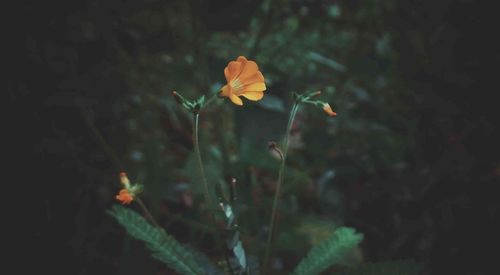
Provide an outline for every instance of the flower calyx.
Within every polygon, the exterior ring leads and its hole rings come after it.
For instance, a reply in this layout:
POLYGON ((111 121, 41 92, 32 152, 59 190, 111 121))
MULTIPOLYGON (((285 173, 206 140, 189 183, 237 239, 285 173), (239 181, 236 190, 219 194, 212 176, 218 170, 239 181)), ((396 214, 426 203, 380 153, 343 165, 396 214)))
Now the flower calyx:
POLYGON ((195 114, 199 113, 200 109, 205 105, 205 96, 203 95, 197 99, 195 100, 188 100, 176 91, 172 91, 172 95, 176 101, 177 102, 188 111, 195 114))

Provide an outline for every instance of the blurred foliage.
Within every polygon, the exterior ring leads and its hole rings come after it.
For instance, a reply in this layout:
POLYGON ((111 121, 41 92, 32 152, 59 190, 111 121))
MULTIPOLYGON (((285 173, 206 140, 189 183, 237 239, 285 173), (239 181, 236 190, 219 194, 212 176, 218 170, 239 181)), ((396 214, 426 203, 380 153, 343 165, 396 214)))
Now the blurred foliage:
POLYGON ((11 68, 16 77, 9 79, 9 97, 22 103, 25 121, 18 122, 16 139, 30 145, 15 153, 23 157, 28 149, 40 152, 36 159, 17 158, 19 163, 33 162, 35 166, 55 162, 56 170, 37 169, 36 178, 54 179, 53 189, 36 186, 31 192, 41 217, 35 222, 39 231, 65 243, 81 273, 116 273, 123 274, 173 272, 148 259, 148 253, 129 241, 104 213, 113 203, 113 194, 119 189, 117 173, 124 169, 134 181, 145 185, 144 200, 167 232, 183 243, 188 243, 214 258, 219 259, 202 205, 202 189, 194 158, 190 114, 181 109, 170 95, 174 89, 190 99, 217 92, 224 82, 223 68, 240 54, 257 61, 269 87, 263 100, 239 108, 221 99, 200 115, 201 146, 210 185, 236 178, 237 200, 233 206, 241 232, 240 237, 249 262, 263 254, 279 161, 267 148, 267 142, 282 139, 293 90, 300 93, 319 90, 339 115, 333 120, 308 105, 300 110, 292 132, 276 236, 273 264, 276 274, 292 271, 307 250, 328 236, 328 229, 349 225, 365 235, 358 254, 368 262, 389 261, 413 258, 426 265, 453 267, 455 262, 464 262, 470 272, 495 260, 491 256, 472 261, 469 253, 455 247, 468 243, 478 251, 491 242, 481 233, 478 240, 464 240, 462 236, 477 236, 477 228, 491 233, 498 230, 486 222, 497 218, 498 144, 498 129, 490 117, 497 116, 495 101, 474 94, 490 89, 486 80, 495 78, 495 70, 485 71, 482 64, 499 58, 485 53, 487 48, 497 49, 496 44, 486 43, 480 33, 496 33, 480 25, 497 26, 475 18, 476 6, 467 1, 422 3, 387 0, 344 1, 340 0, 184 1, 106 1, 86 0, 74 5, 66 2, 25 4, 19 18, 31 18, 35 24, 20 21, 18 35, 24 52, 11 68), (73 221, 54 231, 50 217, 40 205, 55 216, 71 216, 73 221), (442 256, 448 259, 436 264, 436 258, 442 256), (469 185, 482 186, 470 192, 469 185), (60 201, 72 206, 65 209, 60 201))
MULTIPOLYGON (((288 106, 291 91, 304 91, 322 90, 339 115, 336 119, 328 119, 317 110, 303 108, 295 127, 291 147, 290 162, 283 199, 281 224, 289 224, 288 219, 300 225, 306 216, 326 215, 338 224, 342 224, 345 211, 323 209, 323 204, 343 198, 341 187, 357 185, 376 185, 377 189, 391 188, 393 195, 404 192, 405 185, 385 188, 379 174, 400 174, 409 164, 416 124, 413 117, 413 97, 402 84, 397 72, 398 54, 393 50, 395 38, 383 18, 394 11, 394 4, 389 1, 380 6, 375 0, 356 7, 342 3, 325 1, 321 4, 289 1, 265 1, 255 8, 246 28, 243 17, 239 19, 242 28, 206 30, 198 18, 190 18, 188 3, 175 1, 162 8, 166 14, 175 7, 177 14, 157 22, 144 14, 155 14, 157 7, 143 7, 123 19, 135 35, 130 35, 129 39, 135 39, 136 51, 127 51, 126 44, 117 50, 124 76, 129 82, 131 96, 115 104, 126 109, 131 138, 129 166, 147 186, 146 195, 152 199, 152 208, 158 208, 159 199, 171 197, 179 181, 187 182, 196 202, 200 197, 201 189, 189 138, 189 116, 172 105, 173 101, 169 96, 170 90, 179 90, 190 99, 217 91, 224 81, 222 70, 226 63, 239 55, 247 55, 256 60, 265 75, 268 88, 263 102, 237 109, 229 104, 220 104, 203 114, 201 120, 201 133, 209 180, 213 184, 232 176, 238 179, 238 193, 258 195, 241 197, 239 209, 243 228, 251 226, 257 236, 264 234, 262 227, 266 222, 260 218, 251 222, 243 217, 258 215, 253 213, 269 213, 269 202, 275 181, 277 163, 265 149, 267 141, 279 140, 285 127, 286 112, 282 106, 288 106), (170 43, 175 49, 149 47, 144 42, 161 34, 163 30, 180 33, 176 43, 170 43), (319 178, 328 170, 336 176, 322 183, 321 192, 317 192, 319 178), (248 177, 256 177, 253 187, 248 177), (255 199, 262 200, 261 204, 254 204, 255 199)), ((290 234, 299 227, 289 226, 283 234, 290 234)), ((359 198, 350 198, 349 203, 355 204, 359 198)), ((338 201, 335 206, 347 207, 338 201)))
POLYGON ((350 189, 371 186, 379 190, 390 189, 393 196, 405 192, 405 185, 389 186, 380 174, 401 174, 409 164, 416 124, 413 117, 414 99, 402 83, 397 71, 398 54, 394 50, 395 35, 383 18, 394 12, 394 1, 385 1, 383 5, 374 0, 354 7, 346 3, 325 1, 321 3, 286 1, 265 1, 251 9, 252 16, 246 19, 232 11, 221 10, 217 13, 240 25, 236 30, 226 26, 203 25, 206 20, 197 13, 201 8, 216 9, 205 4, 175 1, 160 6, 144 6, 121 19, 122 29, 129 42, 117 44, 117 68, 128 81, 129 95, 114 103, 125 112, 130 142, 126 156, 127 170, 147 186, 145 195, 156 214, 161 207, 169 213, 176 212, 169 205, 184 205, 180 214, 199 219, 191 204, 186 204, 186 196, 193 196, 195 205, 201 198, 202 190, 191 147, 189 115, 173 105, 170 91, 177 90, 192 99, 215 92, 224 82, 223 69, 226 63, 239 55, 247 55, 258 63, 266 78, 268 88, 265 99, 257 104, 246 104, 243 109, 219 103, 201 116, 201 137, 209 183, 214 184, 234 177, 238 179, 239 202, 234 206, 240 218, 243 242, 250 254, 259 255, 263 249, 261 241, 265 236, 278 163, 266 149, 267 141, 278 141, 283 135, 291 91, 304 92, 322 90, 339 115, 336 119, 329 119, 313 108, 303 108, 294 127, 288 171, 282 199, 276 251, 284 270, 290 270, 297 258, 320 229, 308 220, 323 217, 338 225, 343 224, 350 208, 362 199, 350 189), (174 39, 162 48, 157 46, 165 32, 174 39), (326 172, 335 175, 321 181, 326 172))

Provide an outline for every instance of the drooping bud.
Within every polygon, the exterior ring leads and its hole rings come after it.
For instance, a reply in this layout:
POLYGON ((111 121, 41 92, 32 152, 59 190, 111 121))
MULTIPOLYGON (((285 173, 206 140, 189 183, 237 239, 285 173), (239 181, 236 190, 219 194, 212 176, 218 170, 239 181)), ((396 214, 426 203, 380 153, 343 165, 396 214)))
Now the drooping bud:
POLYGON ((277 142, 272 141, 268 143, 268 148, 271 152, 274 155, 281 160, 283 160, 283 153, 276 143, 277 142))
POLYGON ((332 110, 331 106, 327 103, 323 103, 323 109, 329 116, 333 116, 332 117, 337 115, 337 113, 332 110))

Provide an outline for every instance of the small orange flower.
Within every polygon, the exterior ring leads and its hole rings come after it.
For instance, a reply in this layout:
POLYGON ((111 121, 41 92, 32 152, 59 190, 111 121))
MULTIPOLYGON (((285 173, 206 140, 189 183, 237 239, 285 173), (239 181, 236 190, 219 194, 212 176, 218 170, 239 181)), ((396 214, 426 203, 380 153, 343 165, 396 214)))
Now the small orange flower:
POLYGON ((336 116, 337 114, 337 113, 333 111, 331 107, 328 103, 324 103, 323 106, 323 110, 330 116, 336 116))
POLYGON ((122 204, 130 204, 133 200, 134 198, 132 194, 126 189, 121 189, 119 193, 116 197, 116 199, 122 202, 122 204))
POLYGON ((243 102, 240 97, 241 96, 253 101, 259 101, 264 95, 264 91, 267 89, 264 81, 264 77, 260 71, 257 64, 253 61, 248 60, 243 56, 239 56, 237 60, 229 62, 228 66, 224 70, 225 77, 227 81, 227 85, 223 86, 221 90, 221 95, 229 98, 235 105, 243 105, 243 102))

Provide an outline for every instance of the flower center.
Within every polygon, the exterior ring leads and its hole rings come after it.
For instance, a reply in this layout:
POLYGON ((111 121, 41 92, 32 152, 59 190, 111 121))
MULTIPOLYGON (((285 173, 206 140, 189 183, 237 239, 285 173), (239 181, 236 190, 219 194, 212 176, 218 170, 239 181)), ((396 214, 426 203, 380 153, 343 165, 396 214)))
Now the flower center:
POLYGON ((228 84, 232 87, 231 88, 237 91, 239 91, 243 89, 243 83, 241 83, 241 81, 237 78, 235 79, 234 79, 228 84))

